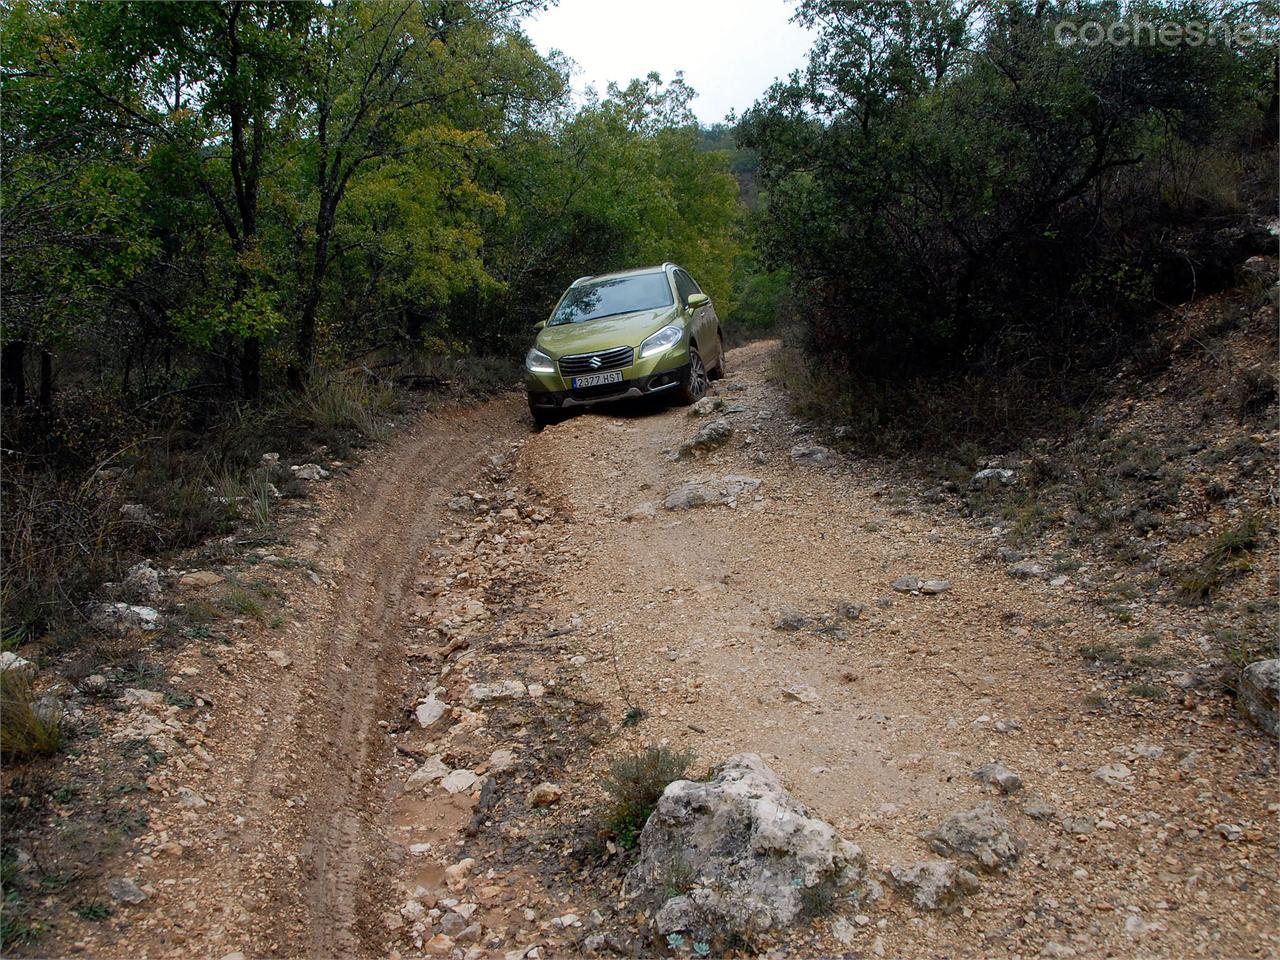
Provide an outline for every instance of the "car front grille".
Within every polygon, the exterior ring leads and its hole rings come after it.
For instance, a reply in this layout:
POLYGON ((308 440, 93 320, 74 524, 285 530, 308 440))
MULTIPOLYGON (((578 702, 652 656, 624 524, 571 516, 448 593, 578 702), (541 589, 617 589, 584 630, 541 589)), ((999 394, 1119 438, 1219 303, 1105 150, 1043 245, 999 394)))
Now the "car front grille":
POLYGON ((629 345, 585 354, 560 357, 559 366, 562 376, 571 377, 623 368, 632 364, 633 350, 629 345))

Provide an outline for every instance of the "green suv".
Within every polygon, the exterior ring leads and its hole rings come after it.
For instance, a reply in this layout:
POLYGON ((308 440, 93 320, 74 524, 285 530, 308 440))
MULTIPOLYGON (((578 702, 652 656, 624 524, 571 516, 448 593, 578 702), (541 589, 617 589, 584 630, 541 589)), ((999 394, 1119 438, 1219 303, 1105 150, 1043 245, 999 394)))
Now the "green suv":
POLYGON ((720 324, 711 301, 686 270, 671 263, 660 266, 577 279, 561 297, 548 320, 537 324, 538 335, 526 358, 528 399, 531 413, 538 426, 556 421, 568 410, 600 402, 664 393, 686 404, 695 402, 705 394, 708 380, 723 376, 725 359, 720 324))

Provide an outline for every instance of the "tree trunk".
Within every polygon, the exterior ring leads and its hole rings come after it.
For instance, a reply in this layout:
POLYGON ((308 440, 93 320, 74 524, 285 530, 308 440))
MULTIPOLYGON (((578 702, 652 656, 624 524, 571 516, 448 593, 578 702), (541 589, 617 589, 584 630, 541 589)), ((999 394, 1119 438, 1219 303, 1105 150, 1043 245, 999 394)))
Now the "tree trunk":
POLYGON ((15 340, 0 347, 0 404, 6 407, 23 406, 26 401, 25 356, 25 341, 15 340))
POLYGON ((243 399, 256 400, 259 396, 261 380, 260 368, 261 364, 261 339, 253 335, 244 339, 241 360, 241 387, 243 399))
POLYGON ((298 327, 297 340, 297 353, 298 375, 302 380, 308 377, 314 360, 315 340, 315 323, 325 275, 327 269, 328 247, 335 222, 337 200, 331 196, 322 196, 320 210, 317 219, 315 248, 308 289, 298 327))

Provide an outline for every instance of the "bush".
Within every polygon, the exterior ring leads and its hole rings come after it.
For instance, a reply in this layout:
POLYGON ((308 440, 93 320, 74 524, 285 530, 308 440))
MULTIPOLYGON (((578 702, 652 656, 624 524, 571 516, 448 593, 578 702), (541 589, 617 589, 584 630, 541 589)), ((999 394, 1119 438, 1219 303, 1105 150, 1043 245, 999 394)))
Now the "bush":
POLYGON ((682 778, 694 760, 693 754, 673 751, 666 747, 650 746, 640 753, 619 758, 611 764, 609 775, 602 782, 602 786, 612 799, 612 807, 609 818, 609 827, 619 846, 625 849, 634 847, 644 826, 667 786, 674 781, 682 778))
POLYGON ((1188 603, 1201 603, 1213 596, 1227 580, 1249 569, 1247 555, 1258 546, 1263 524, 1258 516, 1250 516, 1239 524, 1220 533, 1210 544, 1200 564, 1183 575, 1178 582, 1180 599, 1188 603))
POLYGON ((396 411, 397 403, 394 391, 389 385, 380 382, 372 384, 366 379, 333 375, 312 379, 301 403, 301 414, 321 431, 335 431, 354 429, 367 439, 374 440, 386 435, 385 418, 396 411))
POLYGON ((0 752, 6 760, 19 762, 57 752, 62 745, 63 737, 62 723, 63 709, 61 701, 52 697, 37 697, 27 670, 10 669, 0 672, 0 752))

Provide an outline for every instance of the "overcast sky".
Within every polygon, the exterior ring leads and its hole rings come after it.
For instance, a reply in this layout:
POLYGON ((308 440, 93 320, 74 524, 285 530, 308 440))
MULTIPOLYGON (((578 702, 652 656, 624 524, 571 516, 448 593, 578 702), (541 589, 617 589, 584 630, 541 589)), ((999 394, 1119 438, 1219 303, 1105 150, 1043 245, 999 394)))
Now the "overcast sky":
POLYGON ((560 0, 556 6, 527 20, 524 28, 542 53, 558 48, 578 65, 572 83, 578 92, 593 84, 602 95, 609 81, 624 83, 656 69, 666 81, 683 69, 687 81, 699 94, 691 106, 704 124, 721 121, 732 108, 742 113, 775 80, 802 65, 811 41, 809 33, 790 21, 794 5, 786 0, 560 0))

